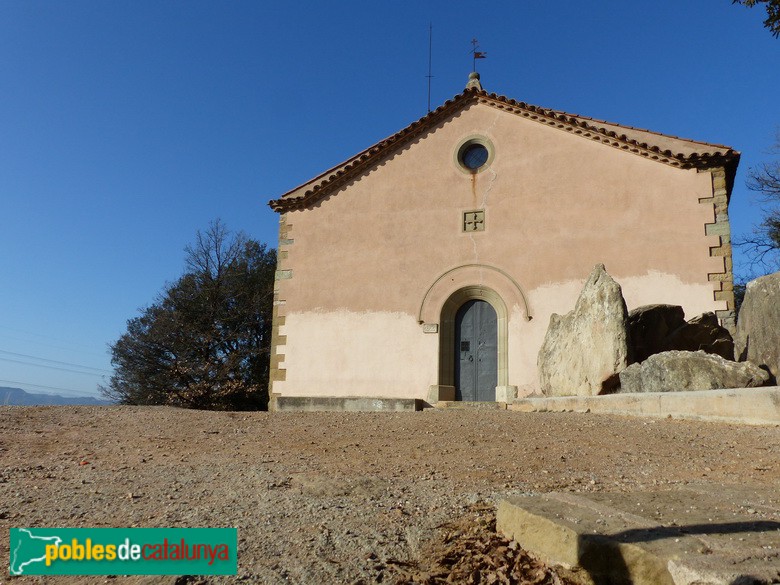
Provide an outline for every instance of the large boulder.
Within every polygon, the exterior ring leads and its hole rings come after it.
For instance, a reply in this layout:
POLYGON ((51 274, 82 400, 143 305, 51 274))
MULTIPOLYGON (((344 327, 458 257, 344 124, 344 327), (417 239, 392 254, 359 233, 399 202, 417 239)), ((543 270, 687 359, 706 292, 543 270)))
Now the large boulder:
POLYGON ((652 355, 643 362, 631 365, 619 374, 620 384, 619 393, 638 392, 667 392, 755 387, 765 385, 769 379, 768 373, 750 362, 740 363, 727 360, 720 356, 702 351, 693 352, 687 351, 669 351, 652 355))
POLYGON ((718 355, 730 360, 734 359, 733 341, 729 331, 720 326, 717 318, 714 313, 706 313, 685 321, 683 307, 674 305, 655 304, 638 307, 629 313, 629 328, 634 360, 640 362, 657 353, 674 350, 691 351, 701 350, 718 355))
POLYGON ((617 384, 617 373, 624 369, 630 362, 627 325, 628 315, 621 288, 607 273, 603 265, 599 264, 592 271, 576 303, 574 310, 563 316, 552 314, 547 332, 538 356, 538 366, 541 390, 547 396, 579 395, 584 396, 595 395, 612 390, 617 384))
POLYGON ((754 280, 747 284, 745 296, 738 315, 735 342, 736 358, 741 361, 747 360, 764 367, 770 371, 775 381, 780 380, 780 271, 754 280))
POLYGON ((734 343, 731 335, 728 330, 721 326, 715 314, 708 312, 693 318, 669 334, 663 343, 663 351, 679 350, 686 351, 704 351, 708 353, 719 355, 728 360, 734 360, 734 343))
POLYGON ((665 341, 672 332, 686 324, 684 317, 684 311, 682 306, 662 304, 640 306, 630 311, 628 315, 628 324, 630 335, 630 339, 633 349, 633 357, 635 361, 640 362, 652 355, 666 350, 665 341))

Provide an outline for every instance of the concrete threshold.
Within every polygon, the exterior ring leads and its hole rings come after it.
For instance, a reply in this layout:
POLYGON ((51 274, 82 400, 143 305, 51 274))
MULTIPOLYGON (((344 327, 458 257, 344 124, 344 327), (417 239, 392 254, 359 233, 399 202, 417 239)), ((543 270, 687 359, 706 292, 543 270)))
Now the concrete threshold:
POLYGON ((780 583, 780 494, 776 490, 758 491, 737 486, 687 485, 677 490, 625 494, 595 493, 590 494, 554 493, 510 498, 500 502, 497 514, 497 529, 549 564, 560 567, 563 574, 575 583, 583 585, 738 585, 780 583))
POLYGON ((350 412, 398 412, 419 411, 423 409, 424 401, 416 399, 369 397, 314 397, 274 396, 271 402, 271 410, 278 412, 325 412, 329 411, 350 412))
POLYGON ((458 409, 499 410, 503 410, 507 409, 507 403, 499 402, 459 401, 438 401, 433 406, 434 408, 445 409, 458 409))
POLYGON ((747 424, 780 424, 780 386, 769 387, 695 391, 623 394, 596 396, 531 397, 518 399, 508 406, 509 410, 528 412, 550 411, 555 412, 571 411, 658 417, 665 417, 747 424))

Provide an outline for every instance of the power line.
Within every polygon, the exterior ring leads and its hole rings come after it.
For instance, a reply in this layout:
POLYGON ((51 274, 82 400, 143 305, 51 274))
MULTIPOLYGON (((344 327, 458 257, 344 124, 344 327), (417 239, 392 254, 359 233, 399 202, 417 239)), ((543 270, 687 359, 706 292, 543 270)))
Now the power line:
POLYGON ((100 378, 104 378, 105 374, 94 373, 90 372, 85 372, 72 369, 58 367, 56 366, 50 366, 42 364, 38 364, 7 358, 0 357, 0 361, 3 361, 21 364, 36 367, 49 369, 68 372, 80 374, 90 376, 94 376, 100 378))
POLYGON ((68 344, 70 347, 65 347, 31 339, 26 339, 21 337, 11 336, 7 334, 0 333, 4 337, 54 348, 81 353, 89 353, 92 355, 105 355, 94 351, 94 347, 78 344, 74 344, 71 340, 67 340, 46 335, 3 325, 0 324, 0 329, 21 333, 26 335, 45 339, 68 344), (75 351, 74 347, 83 348, 75 351))
POLYGON ((54 387, 34 384, 24 382, 5 380, 0 379, 0 383, 13 384, 25 386, 42 389, 59 391, 74 394, 88 396, 92 396, 89 393, 82 391, 58 387, 54 387))
POLYGON ((111 371, 103 368, 97 368, 69 362, 65 362, 43 358, 31 355, 16 353, 0 349, 0 353, 20 357, 32 359, 49 363, 75 367, 105 373, 111 373, 111 371))

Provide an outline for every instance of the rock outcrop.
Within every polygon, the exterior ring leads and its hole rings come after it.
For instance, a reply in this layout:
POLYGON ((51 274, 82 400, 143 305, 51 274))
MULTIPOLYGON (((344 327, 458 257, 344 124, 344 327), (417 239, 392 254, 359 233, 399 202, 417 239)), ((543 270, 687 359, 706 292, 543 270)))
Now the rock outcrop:
POLYGON ((677 350, 686 351, 703 351, 721 356, 729 360, 734 360, 734 347, 732 338, 728 330, 720 326, 717 318, 714 313, 709 312, 685 321, 683 308, 675 305, 656 304, 639 307, 629 312, 629 322, 630 340, 635 361, 642 362, 650 356, 661 352, 677 350))
POLYGON ((702 351, 720 356, 727 360, 734 360, 734 343, 731 335, 727 329, 721 327, 715 314, 708 312, 693 318, 672 332, 664 341, 663 351, 679 350, 684 351, 702 351))
POLYGON ((538 356, 538 366, 541 390, 547 396, 577 395, 584 396, 595 395, 612 390, 617 384, 617 374, 630 363, 628 339, 628 315, 621 288, 607 273, 603 265, 599 264, 592 271, 577 301, 574 310, 563 316, 552 314, 547 332, 538 356))
POLYGON ((695 352, 685 351, 669 351, 652 355, 643 362, 631 365, 619 374, 620 384, 619 393, 638 392, 666 392, 755 387, 765 385, 769 379, 768 373, 750 362, 740 363, 727 360, 720 356, 700 351, 695 352))
POLYGON ((630 335, 630 342, 633 348, 633 357, 635 361, 641 362, 648 358, 649 356, 666 350, 665 341, 672 332, 685 325, 684 312, 682 306, 662 304, 640 306, 630 311, 628 317, 628 324, 630 335))
POLYGON ((768 369, 776 381, 780 380, 780 271, 754 280, 747 284, 745 296, 738 316, 735 340, 736 358, 741 361, 748 360, 768 369))

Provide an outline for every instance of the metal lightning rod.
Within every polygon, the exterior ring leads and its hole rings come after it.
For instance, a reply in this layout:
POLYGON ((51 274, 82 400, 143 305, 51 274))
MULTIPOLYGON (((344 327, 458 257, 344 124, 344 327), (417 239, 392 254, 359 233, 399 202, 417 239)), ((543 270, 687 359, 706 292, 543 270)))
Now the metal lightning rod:
POLYGON ((431 111, 431 89, 432 69, 432 22, 429 23, 429 38, 428 73, 427 77, 428 79, 428 89, 427 110, 429 114, 431 111))

